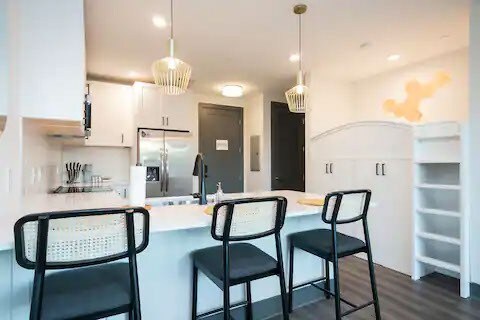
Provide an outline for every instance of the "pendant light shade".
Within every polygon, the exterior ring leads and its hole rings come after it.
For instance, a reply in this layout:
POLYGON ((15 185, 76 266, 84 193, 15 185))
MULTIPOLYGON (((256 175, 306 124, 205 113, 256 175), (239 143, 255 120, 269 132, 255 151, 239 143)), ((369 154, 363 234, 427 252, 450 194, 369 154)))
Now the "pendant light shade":
POLYGON ((300 4, 295 6, 293 12, 298 15, 299 19, 299 70, 297 76, 297 85, 285 92, 287 103, 290 111, 296 113, 305 113, 308 106, 308 87, 304 85, 302 67, 301 26, 301 15, 307 11, 307 5, 300 4))
POLYGON ((170 55, 162 59, 155 61, 152 65, 152 71, 154 78, 155 84, 161 88, 166 95, 179 95, 185 93, 187 90, 191 75, 191 66, 179 59, 174 57, 173 21, 173 0, 171 0, 171 25, 169 47, 170 45, 170 55))

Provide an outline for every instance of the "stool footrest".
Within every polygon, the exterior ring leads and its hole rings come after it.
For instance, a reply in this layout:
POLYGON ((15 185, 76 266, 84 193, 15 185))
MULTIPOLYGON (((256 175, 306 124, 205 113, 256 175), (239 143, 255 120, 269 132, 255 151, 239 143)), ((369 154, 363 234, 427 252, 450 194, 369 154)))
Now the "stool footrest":
POLYGON ((341 314, 341 317, 348 315, 359 310, 374 304, 374 300, 370 301, 361 305, 355 307, 341 314))
MULTIPOLYGON (((196 319, 201 319, 215 314, 219 313, 223 311, 223 308, 217 308, 198 315, 197 314, 196 319)), ((230 305, 230 310, 243 306, 247 305, 247 301, 241 301, 230 305)))
POLYGON ((314 285, 318 282, 325 281, 327 280, 326 277, 321 277, 323 278, 320 278, 306 282, 299 284, 293 286, 291 290, 296 289, 308 286, 309 285, 314 285))

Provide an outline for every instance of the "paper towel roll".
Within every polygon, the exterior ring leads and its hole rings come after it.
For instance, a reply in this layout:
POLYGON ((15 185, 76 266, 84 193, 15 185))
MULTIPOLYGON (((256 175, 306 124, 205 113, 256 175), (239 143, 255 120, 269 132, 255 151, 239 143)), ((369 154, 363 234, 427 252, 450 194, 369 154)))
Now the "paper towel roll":
POLYGON ((130 206, 138 206, 143 207, 145 206, 146 192, 146 167, 142 166, 131 166, 130 169, 130 179, 129 202, 130 206))

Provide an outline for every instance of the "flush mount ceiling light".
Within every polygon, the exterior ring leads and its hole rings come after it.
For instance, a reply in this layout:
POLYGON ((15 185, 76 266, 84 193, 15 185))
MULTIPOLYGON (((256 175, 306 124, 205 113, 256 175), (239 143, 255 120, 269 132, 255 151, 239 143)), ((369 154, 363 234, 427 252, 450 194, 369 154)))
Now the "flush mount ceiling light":
POLYGON ((173 16, 173 0, 171 0, 171 19, 170 28, 169 51, 170 55, 162 59, 155 61, 152 65, 152 71, 156 85, 163 89, 164 94, 169 95, 179 95, 186 92, 191 76, 191 66, 179 59, 174 57, 173 16))
POLYGON ((243 87, 238 85, 225 85, 222 89, 222 95, 228 97, 239 97, 243 96, 243 87))
POLYGON ((296 113, 305 113, 307 106, 308 92, 308 88, 304 84, 302 68, 302 57, 301 26, 301 15, 305 13, 307 9, 307 5, 299 4, 294 7, 293 11, 299 18, 299 51, 298 55, 299 69, 297 76, 297 85, 284 93, 286 97, 288 105, 290 111, 296 113))
POLYGON ((152 19, 152 23, 158 28, 162 29, 167 27, 167 22, 164 17, 163 17, 159 15, 154 15, 152 19))
POLYGON ((398 61, 399 60, 401 56, 398 54, 393 54, 389 56, 388 55, 387 60, 392 62, 394 61, 398 61))

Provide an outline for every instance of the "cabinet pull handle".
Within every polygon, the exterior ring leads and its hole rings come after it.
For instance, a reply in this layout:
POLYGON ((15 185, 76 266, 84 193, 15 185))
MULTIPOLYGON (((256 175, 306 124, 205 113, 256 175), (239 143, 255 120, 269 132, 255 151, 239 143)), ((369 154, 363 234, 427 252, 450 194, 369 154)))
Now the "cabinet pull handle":
POLYGON ((325 166, 325 173, 328 174, 329 173, 328 170, 328 163, 326 163, 325 166))
POLYGON ((376 163, 376 167, 375 172, 376 170, 376 175, 379 176, 379 163, 376 163))
POLYGON ((330 174, 334 173, 333 172, 333 163, 330 163, 329 170, 330 168, 330 174))
POLYGON ((169 126, 169 118, 167 115, 166 120, 166 125, 169 126))
POLYGON ((122 132, 121 137, 121 142, 123 145, 124 141, 124 135, 122 132))
POLYGON ((382 163, 382 176, 383 176, 387 175, 385 173, 385 163, 382 163))
POLYGON ((165 125, 165 118, 166 117, 162 116, 162 126, 165 125))

